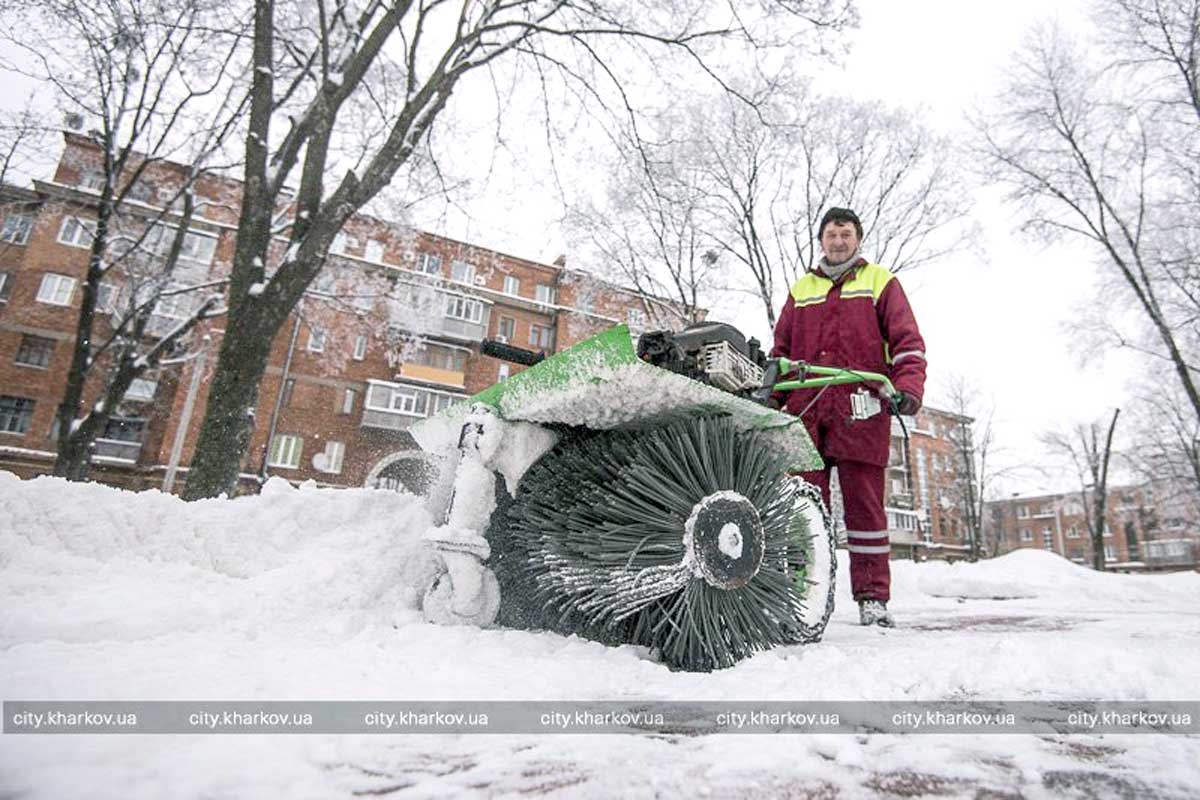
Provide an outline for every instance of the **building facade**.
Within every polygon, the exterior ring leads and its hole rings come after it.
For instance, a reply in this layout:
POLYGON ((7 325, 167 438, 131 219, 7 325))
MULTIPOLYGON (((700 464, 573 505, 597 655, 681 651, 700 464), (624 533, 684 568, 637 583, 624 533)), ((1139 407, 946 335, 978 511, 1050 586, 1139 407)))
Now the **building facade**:
MULTIPOLYGON (((430 467, 406 431, 412 424, 523 369, 479 353, 482 340, 490 337, 530 351, 556 352, 620 322, 636 330, 669 326, 678 318, 668 302, 635 294, 558 263, 544 265, 361 215, 346 222, 321 273, 273 343, 268 369, 259 387, 252 439, 241 469, 246 489, 270 475, 334 486, 402 486, 419 492, 430 478, 430 467)), ((52 470, 57 438, 55 416, 68 375, 101 183, 99 150, 85 137, 69 134, 53 180, 35 181, 32 189, 3 187, 0 253, 0 467, 27 477, 52 470)), ((218 316, 190 333, 186 354, 134 383, 95 446, 93 477, 133 488, 177 488, 185 479, 198 434, 224 323, 218 316)), ((208 175, 195 184, 196 205, 175 277, 180 287, 203 286, 204 290, 165 295, 158 301, 146 335, 161 335, 190 314, 205 291, 219 291, 231 268, 240 194, 237 181, 208 175)), ((179 167, 160 163, 148 168, 122 208, 121 231, 154 254, 156 242, 167 242, 182 219, 171 204, 183 179, 179 167)), ((115 268, 105 275, 98 300, 97 340, 110 336, 117 310, 138 296, 128 277, 115 268)), ((103 370, 97 370, 84 395, 85 408, 102 390, 103 370)))
POLYGON ((967 462, 959 443, 970 442, 972 418, 926 406, 916 416, 893 419, 890 458, 886 472, 885 503, 893 558, 930 559, 959 559, 968 557, 970 552, 970 533, 965 517, 965 481, 973 479, 967 472, 967 462))
MULTIPOLYGON (((1103 537, 1103 552, 1106 569, 1133 571, 1195 568, 1200 551, 1200 531, 1193 514, 1180 512, 1163 487, 1141 486, 1116 486, 1108 489, 1103 537)), ((1033 496, 1019 496, 988 503, 985 518, 1000 553, 1032 548, 1053 552, 1081 565, 1092 566, 1093 547, 1088 528, 1085 503, 1093 503, 1091 493, 1074 492, 1033 496)))

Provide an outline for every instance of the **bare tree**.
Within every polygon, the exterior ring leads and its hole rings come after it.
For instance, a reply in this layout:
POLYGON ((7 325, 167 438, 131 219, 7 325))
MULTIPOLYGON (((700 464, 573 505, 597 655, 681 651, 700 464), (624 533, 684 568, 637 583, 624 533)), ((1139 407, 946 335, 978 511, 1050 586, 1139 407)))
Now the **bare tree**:
POLYGON ((650 327, 675 328, 700 321, 708 294, 717 283, 722 264, 706 230, 708 217, 705 211, 708 192, 701 175, 667 145, 660 148, 643 141, 632 151, 619 152, 615 164, 605 171, 609 178, 604 201, 574 208, 570 220, 576 236, 582 240, 592 262, 610 279, 635 289, 643 298, 658 297, 672 299, 671 305, 644 301, 642 309, 650 327), (671 319, 658 319, 663 311, 671 315, 671 319))
MULTIPOLYGON (((781 76, 735 95, 693 94, 686 108, 669 115, 661 133, 626 139, 626 161, 642 164, 610 194, 610 206, 657 232, 666 227, 660 220, 675 219, 674 231, 698 231, 685 237, 692 250, 723 266, 719 273, 732 277, 711 289, 748 289, 762 303, 769 325, 773 328, 780 287, 786 288, 816 264, 821 254, 816 238, 820 219, 830 205, 855 208, 864 224, 864 251, 896 272, 934 261, 961 244, 969 205, 963 202, 952 147, 908 113, 878 105, 816 96, 805 83, 781 76), (664 163, 675 165, 675 180, 664 180, 655 166, 664 163)), ((638 249, 638 240, 625 242, 625 251, 637 251, 645 262, 663 263, 662 242, 678 238, 655 235, 638 249)), ((676 246, 671 254, 690 251, 676 246)))
MULTIPOLYGON (((698 70, 716 76, 705 60, 705 50, 716 42, 778 40, 767 31, 750 29, 734 9, 702 0, 648 6, 551 0, 514 0, 508 3, 432 0, 399 3, 260 0, 254 6, 252 85, 240 219, 230 288, 228 321, 185 494, 189 498, 212 496, 233 487, 250 437, 258 383, 265 369, 271 341, 321 269, 332 240, 350 216, 374 198, 403 169, 422 157, 432 128, 465 78, 499 63, 505 56, 534 61, 561 76, 579 75, 571 60, 582 55, 604 75, 615 76, 609 59, 614 47, 680 54, 698 70), (344 110, 366 95, 386 123, 358 149, 343 146, 355 133, 344 110), (274 214, 289 204, 295 209, 286 251, 268 277, 267 269, 274 214), (294 197, 284 190, 295 181, 294 197)), ((799 18, 809 31, 814 23, 829 24, 828 10, 845 15, 844 3, 764 3, 757 13, 769 12, 777 29, 799 18)))
POLYGON ((1196 92, 1200 46, 1200 1, 1116 0, 1098 5, 1111 46, 1087 48, 1052 26, 1038 31, 1016 59, 1010 83, 990 112, 976 120, 977 148, 989 179, 1006 185, 1009 199, 1023 211, 1025 229, 1050 238, 1067 238, 1089 244, 1101 265, 1114 277, 1129 303, 1106 303, 1106 308, 1135 308, 1141 324, 1131 332, 1122 332, 1111 322, 1104 340, 1135 349, 1170 366, 1191 420, 1200 420, 1200 388, 1196 380, 1197 322, 1200 318, 1200 225, 1200 196, 1196 157, 1200 152, 1200 109, 1196 92))
POLYGON ((1073 465, 1079 480, 1079 497, 1084 508, 1092 552, 1093 567, 1099 571, 1105 570, 1104 531, 1107 525, 1106 507, 1110 460, 1113 454, 1113 438, 1120 410, 1116 408, 1105 432, 1100 424, 1094 422, 1087 425, 1078 425, 1069 432, 1048 432, 1041 437, 1042 443, 1055 454, 1066 459, 1073 465))
POLYGON ((0 113, 0 185, 6 185, 14 180, 26 177, 24 173, 34 156, 34 152, 44 145, 48 132, 47 125, 34 108, 32 103, 27 103, 25 107, 18 111, 7 110, 0 113))
POLYGON ((968 535, 971 561, 996 552, 996 542, 989 545, 986 539, 985 500, 996 477, 990 457, 994 455, 994 408, 982 409, 978 392, 961 376, 956 376, 951 380, 947 397, 949 411, 953 413, 955 423, 947 435, 953 446, 956 463, 954 484, 950 487, 954 504, 958 509, 968 535))
POLYGON ((149 4, 136 0, 43 0, 7 17, 3 37, 18 53, 2 62, 6 69, 36 78, 54 90, 61 111, 78 127, 91 126, 82 162, 70 165, 94 195, 95 220, 69 217, 75 236, 89 251, 70 368, 57 416, 58 442, 54 474, 78 480, 87 477, 94 439, 100 435, 135 379, 162 364, 193 327, 221 306, 219 293, 204 297, 167 329, 151 330, 152 315, 163 302, 179 308, 181 295, 215 288, 205 280, 192 287, 180 285, 179 257, 197 240, 187 231, 196 209, 193 185, 238 121, 245 94, 229 76, 236 68, 237 32, 224 29, 223 5, 201 0, 178 0, 149 4), (94 378, 103 382, 100 399, 83 411, 86 384, 94 378), (161 167, 168 196, 151 197, 149 176, 161 167), (101 314, 112 311, 112 329, 106 333, 97 326, 101 314), (184 170, 163 167, 168 160, 184 162, 184 170))

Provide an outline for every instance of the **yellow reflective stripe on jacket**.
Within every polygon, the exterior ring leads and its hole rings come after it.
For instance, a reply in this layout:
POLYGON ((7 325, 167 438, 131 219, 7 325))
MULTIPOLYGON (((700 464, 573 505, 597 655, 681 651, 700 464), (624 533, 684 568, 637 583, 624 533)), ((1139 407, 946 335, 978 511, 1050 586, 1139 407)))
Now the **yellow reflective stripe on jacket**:
POLYGON ((796 308, 823 302, 832 286, 832 282, 829 278, 810 272, 801 277, 791 288, 790 292, 796 308))
POLYGON ((877 302, 885 287, 894 277, 890 271, 877 264, 868 264, 858 270, 856 274, 850 280, 843 284, 841 296, 844 298, 858 296, 870 296, 873 302, 877 302))
MULTIPOLYGON (((848 281, 842 285, 841 298, 870 297, 873 303, 877 302, 885 287, 894 276, 888 269, 876 264, 867 264, 857 270, 856 274, 848 281)), ((790 293, 797 308, 824 302, 833 283, 830 279, 817 273, 809 272, 800 278, 791 288, 790 293)))

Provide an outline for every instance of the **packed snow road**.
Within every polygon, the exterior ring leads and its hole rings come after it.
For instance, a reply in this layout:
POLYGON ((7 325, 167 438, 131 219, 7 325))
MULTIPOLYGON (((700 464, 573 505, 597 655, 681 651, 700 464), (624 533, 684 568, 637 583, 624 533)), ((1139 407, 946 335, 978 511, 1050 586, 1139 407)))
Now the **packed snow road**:
MULTIPOLYGON (((418 537, 431 522, 414 498, 384 492, 301 490, 273 480, 259 497, 185 504, 172 497, 41 479, 27 483, 0 472, 0 682, 3 700, 528 700, 715 701, 1200 700, 1200 575, 1132 576, 1097 574, 1041 552, 1024 552, 976 565, 894 563, 893 607, 900 628, 861 629, 844 586, 823 643, 764 652, 728 670, 710 674, 671 673, 636 647, 609 648, 574 638, 519 631, 437 627, 423 623, 415 605, 433 566, 418 537)), ((703 734, 666 730, 630 735, 189 735, 4 735, 0 739, 0 798, 306 798, 494 796, 672 797, 1091 797, 1188 798, 1200 795, 1200 736, 1156 734, 1082 735, 703 734)))

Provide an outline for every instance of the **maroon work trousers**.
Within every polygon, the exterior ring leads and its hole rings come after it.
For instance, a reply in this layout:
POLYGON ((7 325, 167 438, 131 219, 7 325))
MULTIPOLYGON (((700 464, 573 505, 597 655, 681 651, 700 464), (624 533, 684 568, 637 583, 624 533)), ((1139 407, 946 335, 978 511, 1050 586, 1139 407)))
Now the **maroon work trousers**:
POLYGON ((832 467, 837 467, 844 509, 844 516, 847 533, 852 594, 856 601, 871 599, 887 602, 890 598, 890 579, 888 526, 884 505, 884 468, 856 461, 841 460, 836 462, 826 459, 825 470, 801 473, 802 478, 820 489, 827 507, 830 507, 830 472, 832 467))

